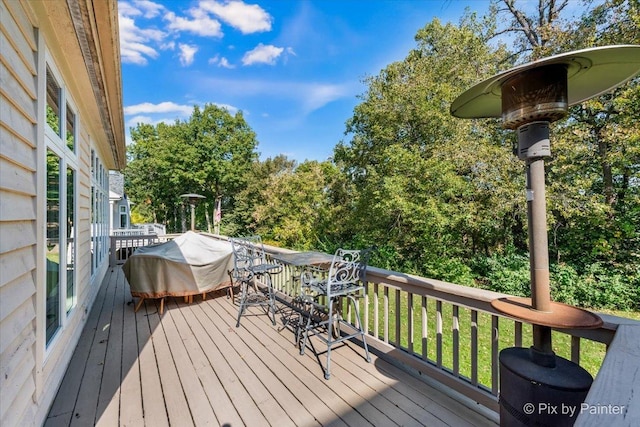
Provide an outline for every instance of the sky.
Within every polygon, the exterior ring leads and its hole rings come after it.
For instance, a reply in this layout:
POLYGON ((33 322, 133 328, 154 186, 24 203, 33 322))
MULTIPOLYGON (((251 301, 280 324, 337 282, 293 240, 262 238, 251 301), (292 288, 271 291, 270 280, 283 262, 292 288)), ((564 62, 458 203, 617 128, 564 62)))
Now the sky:
POLYGON ((403 60, 415 45, 414 37, 417 31, 435 18, 443 22, 458 23, 466 8, 484 15, 488 7, 488 0, 227 0, 128 0, 118 1, 125 123, 127 143, 131 142, 128 130, 140 123, 154 124, 188 119, 195 105, 214 104, 228 109, 231 114, 241 111, 256 135, 261 160, 283 154, 296 161, 329 160, 338 141, 348 141, 345 124, 360 101, 358 97, 366 92, 365 77, 378 75, 389 63, 403 60))

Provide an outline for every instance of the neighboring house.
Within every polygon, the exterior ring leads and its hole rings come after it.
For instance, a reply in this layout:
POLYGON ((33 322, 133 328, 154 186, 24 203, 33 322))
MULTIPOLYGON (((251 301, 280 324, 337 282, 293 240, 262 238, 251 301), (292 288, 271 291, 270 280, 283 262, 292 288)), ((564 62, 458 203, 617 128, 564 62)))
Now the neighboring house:
POLYGON ((0 0, 0 426, 41 425, 55 396, 108 267, 109 255, 109 170, 124 168, 125 150, 117 7, 116 0, 0 0))
POLYGON ((109 171, 109 191, 110 219, 110 234, 113 235, 115 230, 126 230, 131 228, 130 202, 124 190, 124 176, 119 171, 109 171))

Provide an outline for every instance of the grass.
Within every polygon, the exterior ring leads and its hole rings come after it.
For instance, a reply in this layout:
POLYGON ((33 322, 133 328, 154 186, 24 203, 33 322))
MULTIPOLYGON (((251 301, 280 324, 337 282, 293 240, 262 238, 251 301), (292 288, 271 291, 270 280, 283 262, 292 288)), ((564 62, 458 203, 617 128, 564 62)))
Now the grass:
MULTIPOLYGON (((437 362, 437 344, 440 339, 442 348, 442 366, 453 370, 454 338, 454 306, 446 302, 442 302, 442 334, 437 334, 437 302, 431 299, 427 300, 426 340, 422 335, 422 304, 420 296, 413 296, 413 334, 409 337, 408 293, 400 291, 400 316, 396 317, 397 308, 395 291, 390 288, 388 296, 389 315, 388 324, 388 341, 406 350, 411 350, 418 356, 425 354, 430 361, 437 362), (423 345, 427 346, 423 354, 423 345)), ((492 315, 478 311, 477 319, 478 349, 478 382, 491 389, 492 344, 492 315)), ((459 371, 461 375, 471 379, 472 310, 459 306, 457 320, 459 371)), ((594 376, 598 373, 606 352, 606 345, 586 339, 580 339, 580 365, 594 376)), ((514 346, 516 323, 512 320, 500 317, 498 321, 498 350, 514 346)), ((571 336, 560 332, 552 331, 552 344, 556 355, 571 360, 571 336)), ((379 310, 378 329, 379 338, 384 340, 384 295, 381 288, 378 297, 379 310)), ((374 332, 374 300, 373 287, 369 287, 369 299, 368 326, 370 333, 374 332)), ((522 347, 532 346, 532 325, 522 324, 522 347)), ((607 311, 608 314, 640 320, 640 312, 627 312, 607 311)))

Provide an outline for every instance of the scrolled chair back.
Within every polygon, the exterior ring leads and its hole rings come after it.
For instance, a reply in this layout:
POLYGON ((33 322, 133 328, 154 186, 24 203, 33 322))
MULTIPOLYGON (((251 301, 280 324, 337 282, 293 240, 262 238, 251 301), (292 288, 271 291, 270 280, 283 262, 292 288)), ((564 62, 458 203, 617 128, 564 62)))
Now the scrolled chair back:
POLYGON ((250 269, 256 264, 256 249, 252 239, 244 237, 230 238, 234 257, 234 275, 236 280, 240 280, 249 278, 253 275, 250 269))
POLYGON ((329 272, 329 278, 330 288, 327 292, 346 285, 355 285, 359 282, 366 282, 366 269, 372 250, 370 248, 362 250, 351 250, 339 248, 335 254, 329 272))

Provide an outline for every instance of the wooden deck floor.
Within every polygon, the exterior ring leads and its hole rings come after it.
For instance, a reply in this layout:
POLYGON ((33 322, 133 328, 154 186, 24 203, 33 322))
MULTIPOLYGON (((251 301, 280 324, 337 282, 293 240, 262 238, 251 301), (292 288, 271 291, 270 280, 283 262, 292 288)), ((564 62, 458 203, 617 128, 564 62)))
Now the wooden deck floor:
POLYGON ((104 282, 65 377, 47 418, 45 426, 193 426, 316 426, 320 425, 353 426, 378 425, 479 426, 496 424, 421 381, 372 354, 372 363, 365 363, 361 347, 351 343, 332 352, 332 378, 326 381, 318 358, 309 350, 302 357, 296 349, 292 332, 281 325, 272 326, 265 315, 243 316, 241 328, 235 328, 236 305, 224 295, 188 304, 178 299, 167 299, 165 313, 160 317, 156 301, 146 301, 136 314, 128 285, 120 268, 115 268, 104 282))

